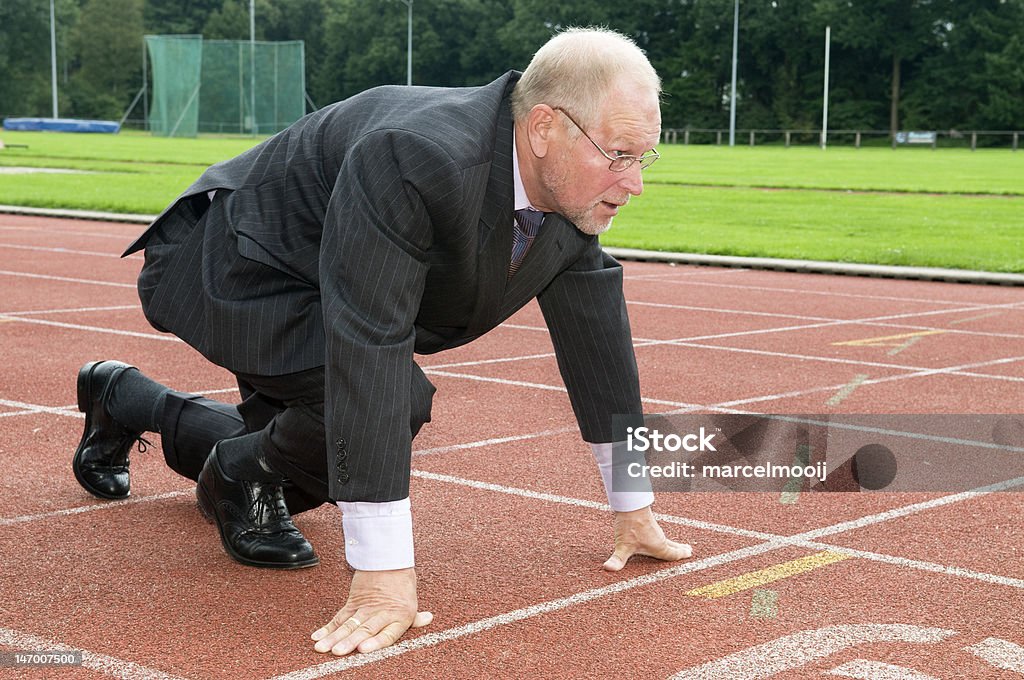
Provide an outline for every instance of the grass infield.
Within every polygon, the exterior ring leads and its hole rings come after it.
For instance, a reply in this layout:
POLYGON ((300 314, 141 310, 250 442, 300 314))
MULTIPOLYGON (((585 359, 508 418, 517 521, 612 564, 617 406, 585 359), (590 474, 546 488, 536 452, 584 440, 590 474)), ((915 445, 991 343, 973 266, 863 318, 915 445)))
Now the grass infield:
MULTIPOLYGON (((680 146, 661 147, 662 159, 645 173, 646 193, 632 201, 602 240, 605 245, 668 251, 970 269, 1024 273, 1024 152, 917 148, 815 148, 680 146)), ((107 135, 1 132, 2 142, 29 146, 0 150, 0 204, 157 214, 211 164, 238 154, 259 140, 246 137, 158 138, 135 132, 107 135), (84 174, 5 174, 2 166, 78 169, 84 174)))

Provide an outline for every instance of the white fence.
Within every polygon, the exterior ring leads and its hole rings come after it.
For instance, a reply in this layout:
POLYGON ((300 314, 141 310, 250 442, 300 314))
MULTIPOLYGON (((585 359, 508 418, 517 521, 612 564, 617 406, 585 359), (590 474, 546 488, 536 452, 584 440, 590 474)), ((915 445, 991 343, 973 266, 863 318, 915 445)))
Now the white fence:
MULTIPOLYGON (((1014 151, 1018 150, 1024 131, 910 131, 898 133, 895 139, 891 138, 889 131, 869 130, 837 130, 827 132, 827 144, 838 146, 853 146, 858 149, 863 145, 879 146, 889 143, 894 149, 898 146, 918 146, 927 145, 934 149, 940 148, 968 148, 975 150, 980 147, 1010 148, 1014 151)), ((760 144, 807 145, 821 145, 821 130, 737 129, 735 143, 753 146, 760 144)), ((703 128, 665 128, 662 134, 662 143, 667 144, 728 144, 729 131, 725 129, 703 128)))

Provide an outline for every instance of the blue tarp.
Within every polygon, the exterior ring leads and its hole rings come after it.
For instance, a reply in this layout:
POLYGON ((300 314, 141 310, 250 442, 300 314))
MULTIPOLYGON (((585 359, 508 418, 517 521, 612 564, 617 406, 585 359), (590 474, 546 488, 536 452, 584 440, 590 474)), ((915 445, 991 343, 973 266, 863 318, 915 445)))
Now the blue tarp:
POLYGON ((118 133, 120 127, 119 123, 113 121, 70 119, 36 118, 8 118, 3 121, 4 130, 21 131, 49 131, 72 132, 110 133, 118 133))

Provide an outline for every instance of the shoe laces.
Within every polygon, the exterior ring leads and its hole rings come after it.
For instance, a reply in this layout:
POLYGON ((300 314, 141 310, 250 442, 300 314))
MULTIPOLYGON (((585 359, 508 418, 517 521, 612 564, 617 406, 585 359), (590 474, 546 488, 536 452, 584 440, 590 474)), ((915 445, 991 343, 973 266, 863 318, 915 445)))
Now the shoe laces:
POLYGON ((112 457, 110 461, 110 467, 120 467, 128 464, 129 454, 134 444, 140 454, 145 453, 154 445, 140 434, 125 430, 122 435, 118 449, 123 450, 123 454, 112 457))
POLYGON ((258 485, 258 493, 250 509, 251 519, 257 523, 263 523, 264 518, 272 517, 283 524, 291 519, 279 485, 262 483, 258 485))
POLYGON ((153 446, 151 442, 147 440, 139 434, 134 434, 136 435, 132 435, 135 441, 136 447, 139 453, 146 453, 149 448, 153 446))

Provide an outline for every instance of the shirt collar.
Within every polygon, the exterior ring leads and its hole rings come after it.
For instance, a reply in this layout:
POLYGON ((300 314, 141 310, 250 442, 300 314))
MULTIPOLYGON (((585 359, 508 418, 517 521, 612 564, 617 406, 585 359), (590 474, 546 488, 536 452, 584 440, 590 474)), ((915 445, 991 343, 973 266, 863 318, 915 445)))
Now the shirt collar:
POLYGON ((520 171, 520 167, 516 144, 516 133, 513 128, 513 154, 514 196, 514 209, 517 210, 527 208, 536 210, 531 204, 525 190, 520 171))

